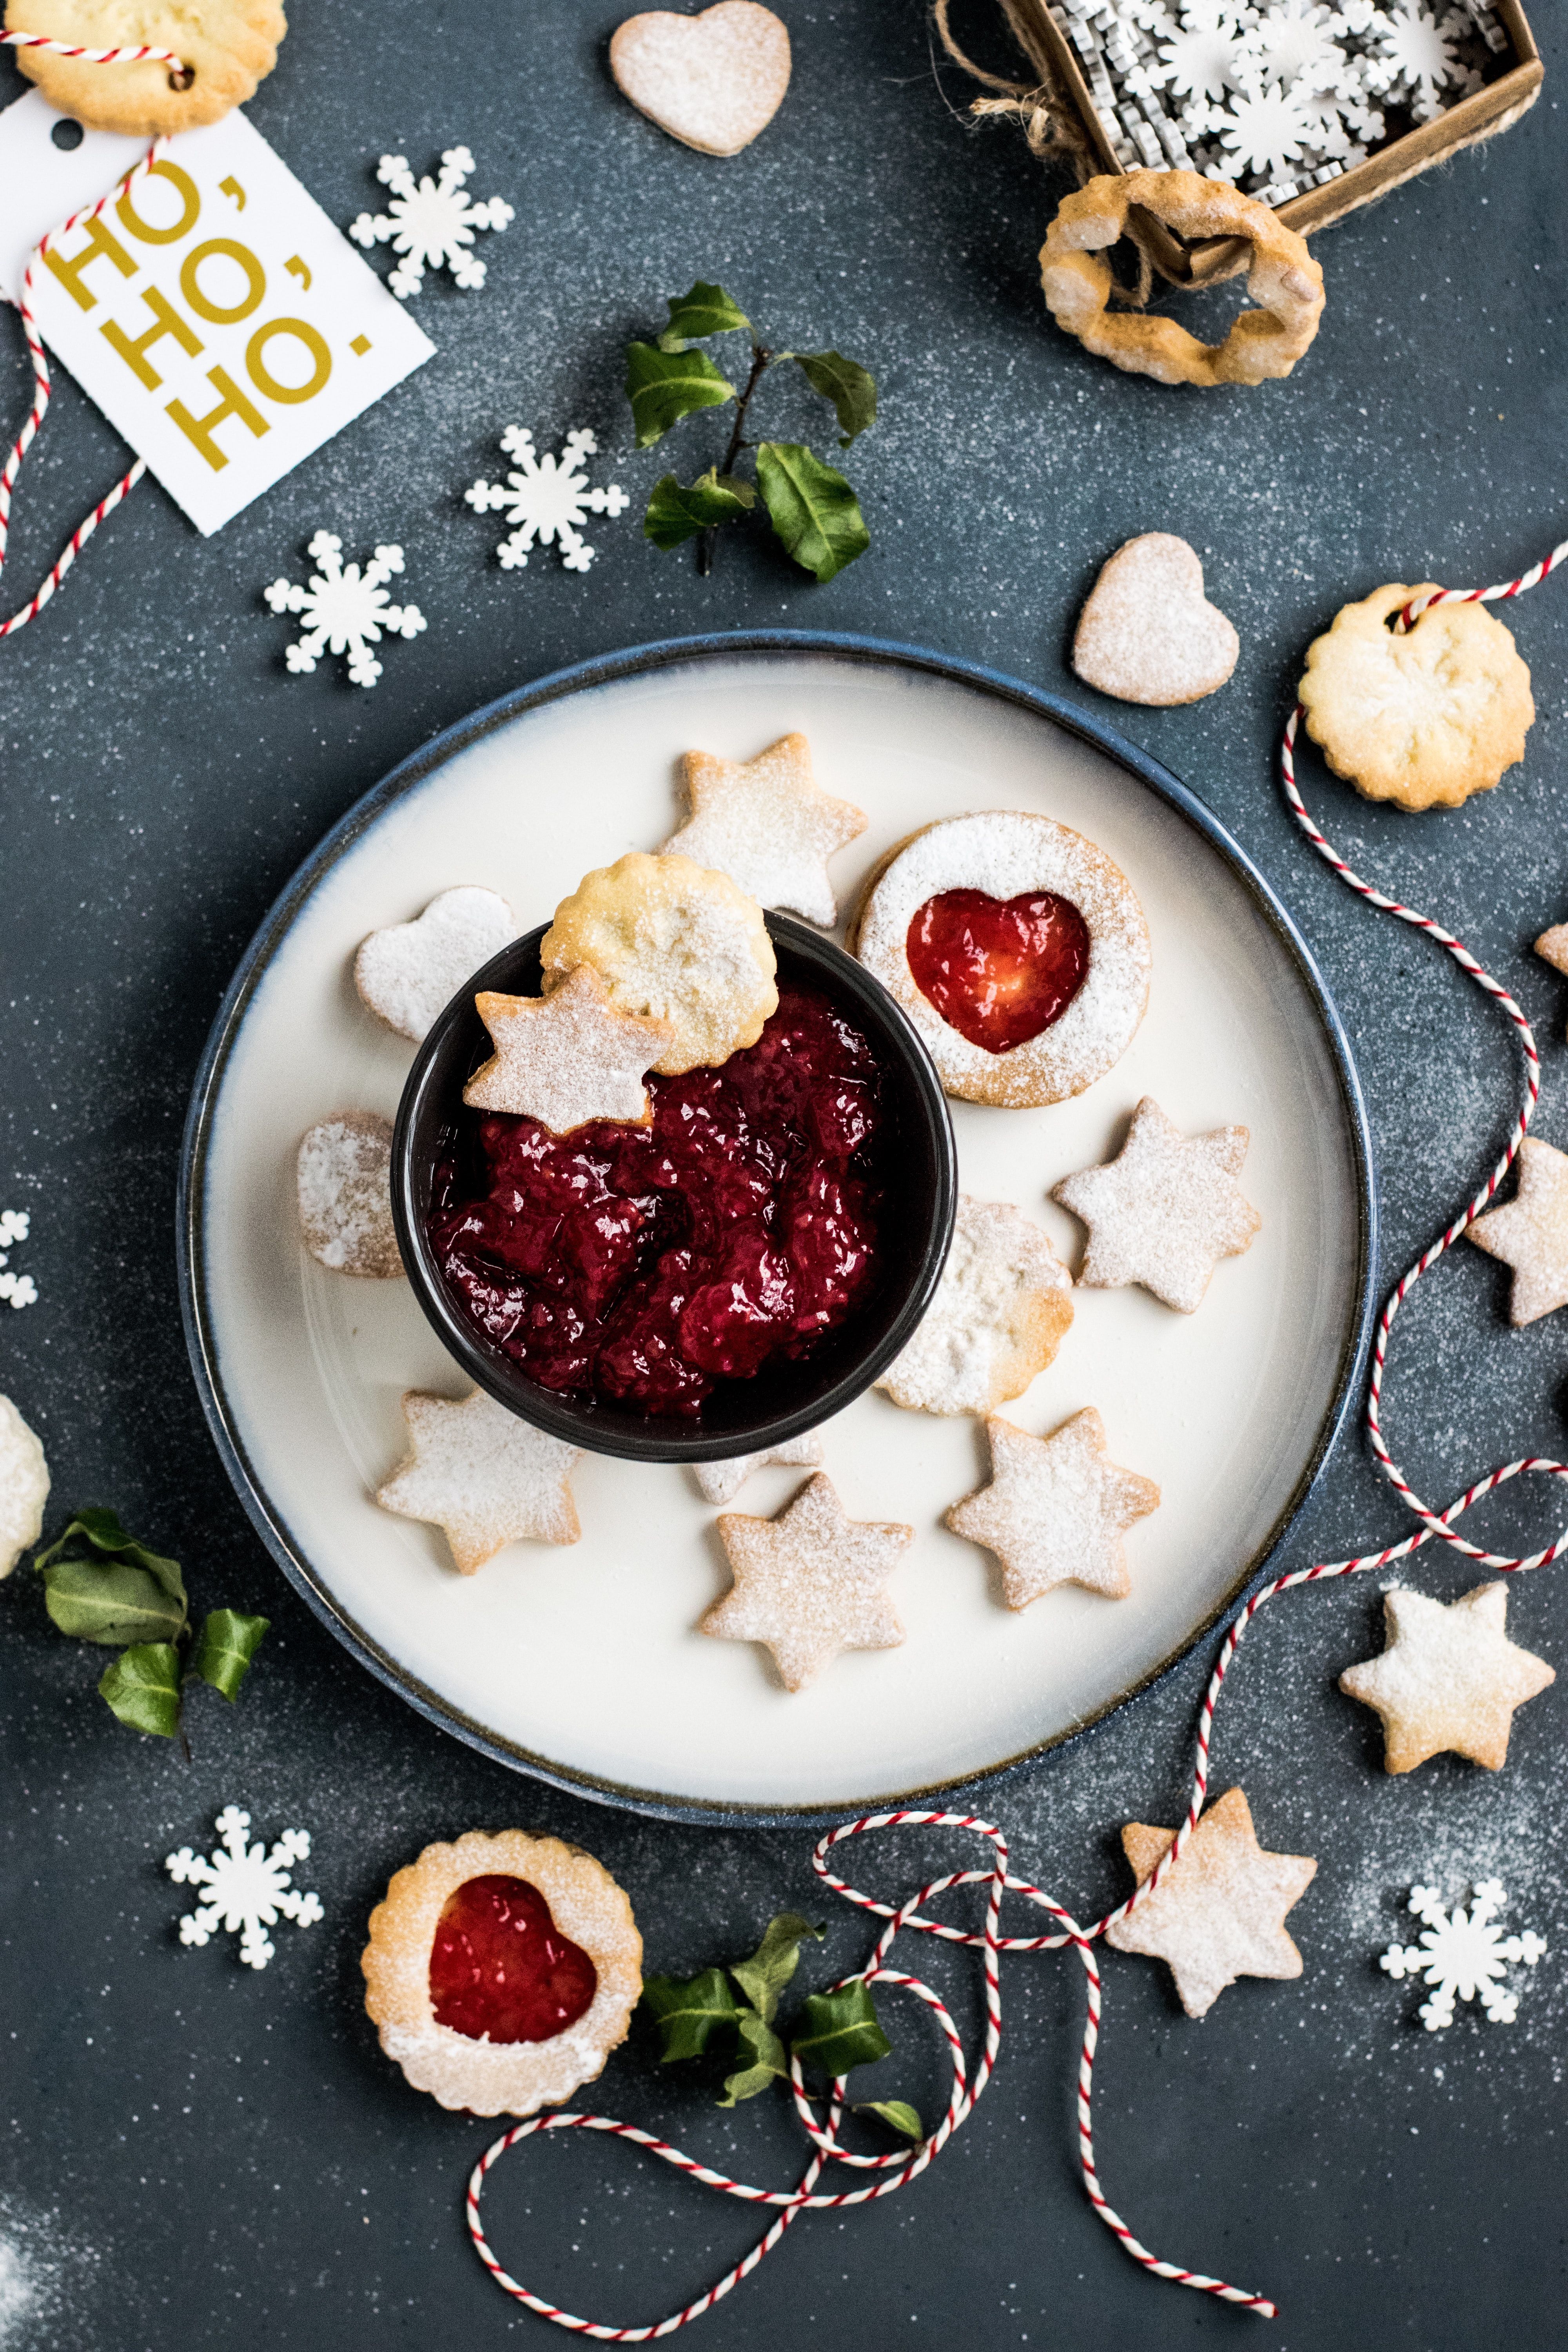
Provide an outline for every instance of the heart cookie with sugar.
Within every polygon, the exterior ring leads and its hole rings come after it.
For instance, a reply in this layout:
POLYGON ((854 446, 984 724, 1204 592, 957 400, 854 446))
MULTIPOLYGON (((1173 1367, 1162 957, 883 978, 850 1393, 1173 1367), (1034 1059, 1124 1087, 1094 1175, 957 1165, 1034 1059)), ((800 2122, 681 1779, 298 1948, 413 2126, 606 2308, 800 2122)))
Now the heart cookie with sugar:
POLYGON ((1079 677, 1105 694, 1131 702, 1157 706, 1186 705, 1211 693, 1229 680, 1238 656, 1239 640, 1231 622, 1205 598, 1203 563, 1190 544, 1175 535, 1156 532, 1141 535, 1126 542, 1104 565, 1079 617, 1072 651, 1072 666, 1079 677))
POLYGON ((693 17, 659 10, 637 16, 621 24, 609 44, 612 78, 630 101, 668 134, 700 152, 731 156, 752 142, 773 119, 787 90, 791 69, 790 38, 784 22, 755 0, 723 0, 693 17))

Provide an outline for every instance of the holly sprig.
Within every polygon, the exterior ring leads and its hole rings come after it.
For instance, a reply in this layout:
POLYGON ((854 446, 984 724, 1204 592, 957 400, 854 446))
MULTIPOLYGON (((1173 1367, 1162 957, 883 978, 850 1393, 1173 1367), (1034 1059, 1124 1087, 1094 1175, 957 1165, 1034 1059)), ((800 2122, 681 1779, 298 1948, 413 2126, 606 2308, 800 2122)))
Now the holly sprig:
POLYGON ((63 1633, 121 1652, 100 1678, 97 1689, 121 1722, 137 1730, 183 1740, 184 1694, 193 1682, 205 1682, 233 1703, 270 1621, 223 1608, 207 1612, 198 1630, 193 1625, 179 1562, 158 1554, 126 1531, 114 1510, 91 1506, 78 1511, 54 1543, 36 1553, 34 1565, 44 1581, 48 1616, 63 1633))
POLYGON ((877 385, 866 369, 834 350, 810 352, 769 350, 749 319, 721 287, 699 280, 683 298, 668 298, 668 325, 654 341, 628 344, 626 384, 638 448, 650 446, 689 413, 737 403, 732 430, 723 458, 684 488, 675 473, 663 475, 654 487, 643 523, 646 536, 666 552, 698 537, 698 569, 710 572, 717 529, 763 505, 774 532, 793 560, 824 583, 867 550, 870 539, 854 490, 844 475, 804 445, 745 437, 751 403, 766 372, 788 362, 799 367, 815 392, 832 404, 841 429, 839 446, 846 448, 877 420, 877 385), (738 387, 697 344, 710 338, 742 331, 751 340, 751 363, 743 386, 738 387), (746 451, 752 453, 755 484, 738 475, 736 467, 746 451))
MULTIPOLYGON (((889 2055, 892 2045, 879 2025, 869 1986, 863 1978, 853 1978, 826 1992, 808 1994, 787 2039, 774 2025, 780 2000, 795 1973, 805 1939, 822 1940, 826 1929, 788 1911, 772 1918, 758 1948, 749 1958, 707 1969, 687 1979, 658 1975, 644 1980, 643 2000, 661 2036, 660 2063, 714 2056, 730 2064, 717 2104, 728 2108, 760 2093, 772 2082, 789 2079, 791 2056, 835 2078, 889 2055)), ((917 2142, 925 2137, 919 2114, 907 2101, 860 2102, 855 2111, 873 2113, 902 2135, 917 2142)))

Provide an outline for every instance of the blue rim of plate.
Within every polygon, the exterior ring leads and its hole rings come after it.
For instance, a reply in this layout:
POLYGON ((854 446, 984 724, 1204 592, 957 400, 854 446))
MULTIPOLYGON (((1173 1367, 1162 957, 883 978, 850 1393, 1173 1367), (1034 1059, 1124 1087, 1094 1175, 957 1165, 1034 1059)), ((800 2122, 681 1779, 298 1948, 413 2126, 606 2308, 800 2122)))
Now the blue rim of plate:
POLYGON ((388 808, 460 751, 526 713, 575 694, 680 664, 749 656, 826 656, 856 664, 900 667, 956 682, 1044 718, 1106 755, 1171 805, 1219 853, 1247 888, 1300 972, 1331 1052, 1353 1147, 1358 1192, 1358 1256, 1354 1297, 1331 1402, 1298 1484, 1233 1589, 1164 1660, 1131 1683, 1080 1724, 980 1772, 876 1798, 877 1811, 982 1797, 1044 1764, 1164 1679, 1220 1627, 1230 1623, 1266 1579, 1318 1483, 1360 1382, 1373 1321, 1379 1219, 1369 1123, 1346 1030, 1304 938, 1258 866, 1205 803, 1168 770, 1085 709, 988 667, 912 646, 852 634, 765 629, 665 640, 573 664, 501 697, 430 739, 353 805, 294 873, 251 939, 218 1009, 194 1083, 183 1140, 176 1212, 176 1253, 183 1322, 196 1389, 216 1450, 257 1534, 308 1606, 359 1663, 429 1721, 494 1760, 574 1796, 687 1825, 827 1828, 866 1811, 866 1802, 831 1801, 798 1807, 692 1801, 566 1769, 486 1729, 420 1682, 365 1633, 323 1588, 255 1475, 225 1397, 203 1285, 203 1193, 212 1118, 230 1053, 254 993, 293 921, 320 880, 388 808))

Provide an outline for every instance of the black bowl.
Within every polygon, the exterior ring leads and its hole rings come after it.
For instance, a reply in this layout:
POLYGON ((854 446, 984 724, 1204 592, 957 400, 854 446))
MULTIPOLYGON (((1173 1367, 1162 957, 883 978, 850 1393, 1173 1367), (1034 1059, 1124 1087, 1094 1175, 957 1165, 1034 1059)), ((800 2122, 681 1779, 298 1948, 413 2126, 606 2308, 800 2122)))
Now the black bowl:
POLYGON ((956 1205, 956 1157, 945 1097, 927 1050, 911 1024, 882 985, 842 949, 802 922, 768 913, 781 977, 817 986, 866 1033, 883 1073, 884 1160, 891 1173, 881 1212, 882 1276, 872 1297, 806 1359, 767 1366, 751 1379, 723 1381, 695 1420, 651 1414, 546 1389, 477 1329, 446 1283, 429 1246, 427 1226, 435 1174, 459 1116, 463 1086, 493 1048, 473 1003, 481 989, 530 996, 540 992, 542 926, 494 956, 447 1005, 420 1047, 401 1097, 393 1144, 390 1190, 399 1245, 416 1297, 447 1349, 479 1385, 511 1412, 558 1438, 593 1452, 647 1461, 703 1462, 782 1444, 831 1417, 868 1387, 907 1342, 932 1297, 950 1248, 956 1205))

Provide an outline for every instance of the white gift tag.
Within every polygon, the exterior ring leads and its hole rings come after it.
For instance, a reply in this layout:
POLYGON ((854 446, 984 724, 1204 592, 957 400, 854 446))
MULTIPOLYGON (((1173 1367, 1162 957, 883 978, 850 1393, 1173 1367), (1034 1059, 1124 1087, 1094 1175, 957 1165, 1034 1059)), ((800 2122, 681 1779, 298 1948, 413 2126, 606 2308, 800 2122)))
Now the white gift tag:
MULTIPOLYGON (((210 535, 432 355, 434 346, 253 126, 237 110, 216 124, 180 134, 116 204, 54 242, 33 274, 32 310, 43 340, 204 534, 210 535)), ((64 117, 36 91, 0 112, 0 291, 17 301, 31 252, 45 235, 111 187, 147 149, 147 141, 89 130, 66 152, 50 137, 64 117)))

